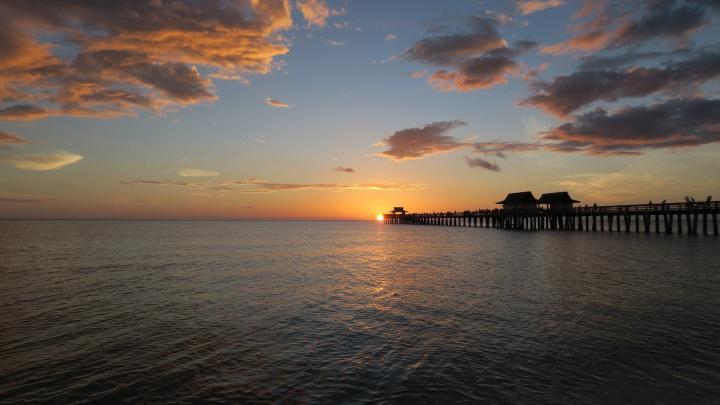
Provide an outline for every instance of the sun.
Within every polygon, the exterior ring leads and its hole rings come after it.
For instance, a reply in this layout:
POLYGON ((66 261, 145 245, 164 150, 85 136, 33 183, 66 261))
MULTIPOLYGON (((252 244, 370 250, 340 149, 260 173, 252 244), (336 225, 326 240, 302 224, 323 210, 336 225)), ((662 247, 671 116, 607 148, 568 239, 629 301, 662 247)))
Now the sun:
POLYGON ((384 216, 382 214, 378 214, 376 215, 376 219, 378 222, 382 222, 384 220, 384 216))

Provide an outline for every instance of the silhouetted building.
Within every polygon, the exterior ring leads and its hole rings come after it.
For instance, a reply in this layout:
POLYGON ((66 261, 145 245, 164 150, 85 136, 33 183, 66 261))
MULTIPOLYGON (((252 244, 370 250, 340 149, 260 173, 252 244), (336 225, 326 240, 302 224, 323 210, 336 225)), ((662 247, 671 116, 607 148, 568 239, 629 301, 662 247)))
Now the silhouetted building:
POLYGON ((555 213, 559 213, 568 212, 572 210, 574 203, 579 203, 580 201, 575 200, 571 198, 567 191, 562 192, 546 193, 542 195, 538 202, 541 204, 545 205, 548 210, 555 213))
POLYGON ((391 212, 392 214, 396 214, 403 215, 408 211, 404 210, 404 207, 394 207, 392 211, 391 212))
POLYGON ((537 211, 538 201, 530 191, 523 192, 509 193, 505 199, 496 203, 497 204, 502 204, 504 210, 519 213, 531 213, 537 211))

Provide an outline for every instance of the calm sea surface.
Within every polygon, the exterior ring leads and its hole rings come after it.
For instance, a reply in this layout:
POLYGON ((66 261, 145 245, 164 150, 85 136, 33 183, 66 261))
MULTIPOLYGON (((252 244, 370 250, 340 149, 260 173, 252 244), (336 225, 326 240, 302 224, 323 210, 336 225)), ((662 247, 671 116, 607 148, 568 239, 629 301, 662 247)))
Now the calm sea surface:
POLYGON ((678 236, 613 233, 512 232, 489 229, 405 226, 355 222, 236 222, 0 221, 0 402, 44 401, 49 402, 289 402, 310 403, 371 402, 616 403, 720 403, 720 238, 709 236, 678 236))

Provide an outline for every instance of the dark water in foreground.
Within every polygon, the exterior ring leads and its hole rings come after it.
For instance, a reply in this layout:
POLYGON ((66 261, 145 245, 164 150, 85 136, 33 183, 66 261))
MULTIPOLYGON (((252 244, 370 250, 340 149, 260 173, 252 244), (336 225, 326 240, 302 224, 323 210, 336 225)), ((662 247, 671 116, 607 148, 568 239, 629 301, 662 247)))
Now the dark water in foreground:
POLYGON ((97 402, 355 402, 378 401, 398 402, 633 403, 720 403, 720 238, 636 234, 522 233, 485 229, 394 226, 367 223, 279 222, 136 222, 0 221, 0 401, 97 402))

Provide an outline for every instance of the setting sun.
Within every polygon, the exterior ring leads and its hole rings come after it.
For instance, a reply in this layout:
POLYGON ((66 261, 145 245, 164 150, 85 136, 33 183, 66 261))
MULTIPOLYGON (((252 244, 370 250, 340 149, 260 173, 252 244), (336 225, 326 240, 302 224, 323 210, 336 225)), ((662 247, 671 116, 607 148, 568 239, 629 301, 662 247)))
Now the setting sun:
POLYGON ((382 214, 378 214, 376 215, 376 219, 378 222, 382 222, 384 219, 383 215, 382 214))

